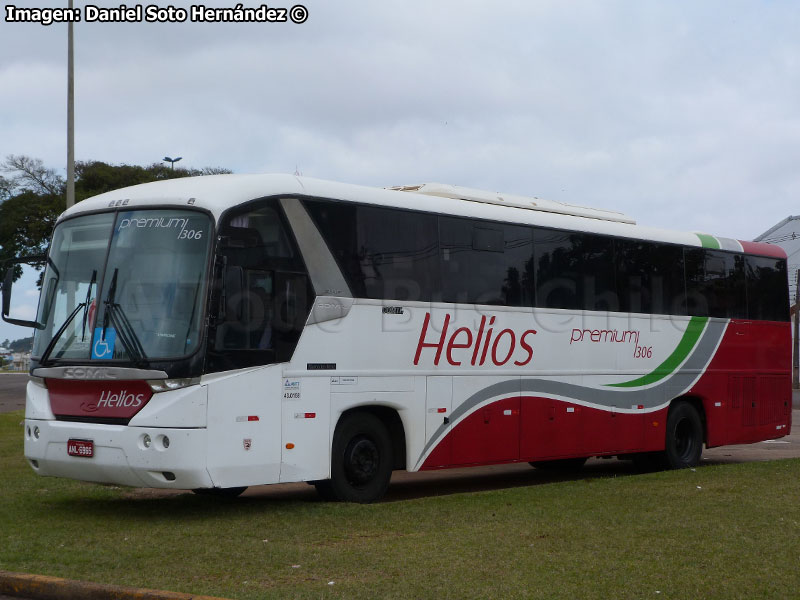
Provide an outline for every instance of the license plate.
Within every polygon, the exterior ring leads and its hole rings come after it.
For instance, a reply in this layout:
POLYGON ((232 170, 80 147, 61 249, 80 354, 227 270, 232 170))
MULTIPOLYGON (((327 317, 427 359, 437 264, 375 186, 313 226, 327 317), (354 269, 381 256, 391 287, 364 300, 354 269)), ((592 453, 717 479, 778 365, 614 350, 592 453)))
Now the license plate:
POLYGON ((67 449, 68 455, 72 456, 89 458, 93 457, 94 451, 94 445, 92 440, 88 440, 68 439, 67 449))

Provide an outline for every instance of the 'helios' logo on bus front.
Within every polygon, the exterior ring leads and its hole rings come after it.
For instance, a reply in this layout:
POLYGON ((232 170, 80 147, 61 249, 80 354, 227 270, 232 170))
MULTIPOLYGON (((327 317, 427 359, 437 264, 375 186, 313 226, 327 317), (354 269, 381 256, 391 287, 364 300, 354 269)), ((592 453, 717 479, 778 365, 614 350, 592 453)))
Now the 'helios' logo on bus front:
POLYGON ((118 381, 59 379, 47 378, 46 383, 52 411, 57 416, 79 417, 88 416, 96 418, 130 419, 146 405, 153 395, 150 385, 144 380, 126 380, 118 381))
POLYGON ((448 331, 451 318, 450 314, 446 314, 442 328, 437 340, 435 331, 429 338, 428 331, 431 319, 430 313, 426 313, 413 364, 418 365, 424 348, 436 349, 433 364, 438 366, 443 354, 450 365, 459 366, 466 362, 473 366, 482 366, 488 363, 498 366, 503 366, 513 359, 513 365, 524 366, 529 364, 533 358, 534 351, 529 338, 538 332, 533 329, 526 330, 519 334, 508 328, 495 332, 493 327, 497 317, 492 316, 487 320, 487 316, 482 316, 477 332, 465 326, 456 329, 448 337, 448 331))
POLYGON ((107 407, 132 407, 136 408, 141 406, 144 400, 144 394, 136 394, 130 393, 124 389, 116 394, 106 390, 102 391, 100 399, 97 404, 98 408, 107 407))

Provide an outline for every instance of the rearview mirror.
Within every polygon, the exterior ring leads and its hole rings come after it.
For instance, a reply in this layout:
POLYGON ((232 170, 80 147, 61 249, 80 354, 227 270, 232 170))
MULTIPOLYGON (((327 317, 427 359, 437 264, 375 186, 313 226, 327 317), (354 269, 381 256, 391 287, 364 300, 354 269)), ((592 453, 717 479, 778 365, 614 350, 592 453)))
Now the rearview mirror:
POLYGON ((36 265, 46 262, 46 256, 32 256, 5 261, 2 266, 3 277, 2 292, 2 319, 11 324, 39 329, 43 329, 43 325, 30 318, 35 318, 36 308, 36 302, 31 303, 29 299, 17 295, 12 304, 12 288, 14 280, 23 277, 30 278, 32 273, 36 278, 36 265))

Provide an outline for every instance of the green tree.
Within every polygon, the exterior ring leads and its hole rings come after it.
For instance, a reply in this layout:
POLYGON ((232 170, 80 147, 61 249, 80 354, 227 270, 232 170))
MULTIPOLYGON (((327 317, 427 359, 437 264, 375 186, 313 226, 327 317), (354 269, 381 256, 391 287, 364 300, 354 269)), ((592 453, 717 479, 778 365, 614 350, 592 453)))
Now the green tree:
POLYGON ((82 200, 95 195, 128 186, 162 180, 192 176, 231 173, 230 170, 218 167, 207 167, 203 169, 186 169, 180 168, 172 169, 161 163, 155 163, 145 167, 134 165, 112 165, 99 161, 85 161, 76 164, 76 200, 82 200))
POLYGON ((0 175, 0 204, 7 199, 12 195, 13 185, 11 181, 7 179, 0 175))
POLYGON ((33 343, 33 336, 19 339, 9 343, 5 347, 13 352, 28 352, 31 350, 33 343))
POLYGON ((65 200, 63 196, 41 195, 29 190, 23 190, 3 202, 0 207, 0 261, 20 256, 43 254, 46 250, 56 219, 65 208, 65 200))

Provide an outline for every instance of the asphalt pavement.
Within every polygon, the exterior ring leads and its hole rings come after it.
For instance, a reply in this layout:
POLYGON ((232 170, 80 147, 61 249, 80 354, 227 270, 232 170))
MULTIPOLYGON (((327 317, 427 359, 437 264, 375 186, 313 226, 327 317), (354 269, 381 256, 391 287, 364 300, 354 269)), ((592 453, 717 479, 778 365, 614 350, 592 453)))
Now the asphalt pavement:
POLYGON ((25 405, 25 388, 27 383, 28 377, 27 373, 18 374, 14 373, 0 373, 0 413, 24 409, 25 405))

